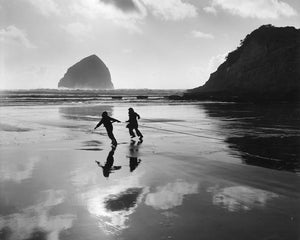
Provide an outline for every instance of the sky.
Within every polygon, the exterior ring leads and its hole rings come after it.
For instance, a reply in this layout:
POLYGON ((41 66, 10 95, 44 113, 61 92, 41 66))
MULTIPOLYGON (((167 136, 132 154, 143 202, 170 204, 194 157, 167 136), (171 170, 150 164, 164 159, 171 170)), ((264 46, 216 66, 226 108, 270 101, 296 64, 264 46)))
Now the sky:
POLYGON ((63 77, 69 67, 89 55, 96 54, 109 68, 115 88, 187 89, 201 86, 208 80, 210 73, 214 72, 229 52, 237 48, 241 39, 260 26, 266 24, 271 24, 275 26, 293 26, 299 29, 300 23, 300 0, 138 0, 0 0, 0 89, 57 88, 58 81, 63 77))

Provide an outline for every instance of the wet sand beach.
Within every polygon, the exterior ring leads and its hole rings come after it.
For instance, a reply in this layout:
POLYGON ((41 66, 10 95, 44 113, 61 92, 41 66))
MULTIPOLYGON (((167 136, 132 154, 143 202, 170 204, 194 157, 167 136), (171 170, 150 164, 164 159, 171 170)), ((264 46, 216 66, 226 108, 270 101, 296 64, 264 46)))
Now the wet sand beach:
POLYGON ((177 103, 165 101, 157 102, 130 103, 121 102, 49 105, 1 106, 0 133, 0 239, 122 239, 126 240, 143 239, 229 239, 296 240, 300 238, 299 223, 299 202, 300 110, 298 106, 288 104, 266 105, 223 103, 177 103), (123 123, 114 123, 114 133, 118 143, 117 148, 112 148, 104 127, 93 130, 104 110, 123 123), (139 127, 144 136, 143 142, 136 138, 131 141, 126 124, 129 106, 141 115, 139 127))

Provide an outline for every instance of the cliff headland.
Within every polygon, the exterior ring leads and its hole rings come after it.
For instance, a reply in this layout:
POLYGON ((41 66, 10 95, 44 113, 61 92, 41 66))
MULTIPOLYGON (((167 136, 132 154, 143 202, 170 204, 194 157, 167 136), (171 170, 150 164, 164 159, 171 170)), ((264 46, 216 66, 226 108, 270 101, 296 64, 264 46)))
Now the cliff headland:
POLYGON ((216 71, 211 74, 207 82, 202 86, 189 90, 183 95, 182 99, 208 100, 225 101, 300 101, 300 30, 293 27, 275 27, 271 25, 263 25, 245 37, 241 42, 239 47, 227 55, 225 62, 220 65, 216 71))

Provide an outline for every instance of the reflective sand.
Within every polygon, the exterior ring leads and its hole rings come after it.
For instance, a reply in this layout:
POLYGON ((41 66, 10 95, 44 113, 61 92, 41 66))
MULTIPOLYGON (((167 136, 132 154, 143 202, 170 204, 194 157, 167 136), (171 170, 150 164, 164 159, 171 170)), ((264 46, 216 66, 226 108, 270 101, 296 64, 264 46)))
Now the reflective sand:
POLYGON ((202 239, 299 239, 299 229, 299 110, 296 106, 284 105, 259 106, 244 104, 204 103, 200 104, 137 104, 116 103, 108 105, 79 105, 2 107, 0 123, 1 134, 0 141, 1 160, 0 167, 0 239, 202 239), (123 122, 128 119, 127 114, 128 107, 132 107, 141 115, 140 128, 145 137, 142 142, 137 139, 131 141, 124 123, 114 123, 114 133, 119 143, 115 150, 111 148, 105 129, 92 130, 104 110, 123 122))

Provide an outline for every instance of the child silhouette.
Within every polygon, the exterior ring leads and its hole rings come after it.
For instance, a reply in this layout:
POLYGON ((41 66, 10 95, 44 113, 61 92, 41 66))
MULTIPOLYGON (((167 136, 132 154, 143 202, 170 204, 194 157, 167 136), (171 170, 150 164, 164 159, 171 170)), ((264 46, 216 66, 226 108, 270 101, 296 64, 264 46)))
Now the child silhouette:
POLYGON ((105 110, 102 114, 102 118, 99 123, 95 126, 94 130, 96 129, 103 124, 106 129, 108 136, 112 141, 112 145, 117 145, 117 142, 113 134, 113 127, 112 123, 115 122, 120 122, 120 121, 111 117, 109 117, 107 112, 105 110))
POLYGON ((138 124, 137 119, 140 119, 140 115, 135 112, 134 112, 133 108, 129 108, 128 110, 129 120, 125 122, 127 122, 130 123, 126 126, 129 130, 129 135, 130 133, 132 139, 133 138, 135 137, 135 134, 133 130, 135 130, 136 133, 139 138, 142 139, 143 137, 143 136, 139 130, 138 128, 138 124))

